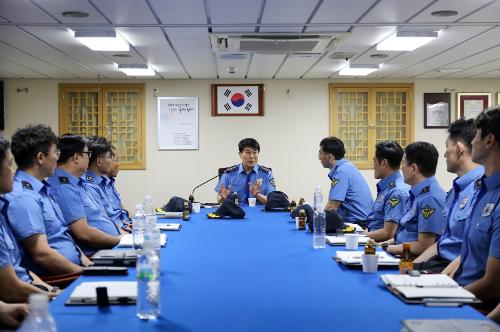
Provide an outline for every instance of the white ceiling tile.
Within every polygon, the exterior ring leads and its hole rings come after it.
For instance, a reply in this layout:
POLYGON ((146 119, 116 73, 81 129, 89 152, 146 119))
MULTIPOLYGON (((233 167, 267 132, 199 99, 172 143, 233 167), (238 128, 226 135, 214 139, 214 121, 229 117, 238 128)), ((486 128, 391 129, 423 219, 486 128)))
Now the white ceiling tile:
POLYGON ((361 21, 363 23, 391 23, 404 22, 432 1, 430 0, 421 1, 407 0, 383 0, 375 6, 361 21))
POLYGON ((309 72, 304 75, 304 78, 327 78, 339 70, 345 65, 346 61, 343 59, 329 59, 327 55, 316 64, 309 72))
POLYGON ((147 24, 158 23, 151 12, 145 1, 129 0, 112 1, 106 0, 93 0, 93 2, 113 24, 147 24))
POLYGON ((211 49, 208 33, 205 28, 165 28, 174 48, 178 54, 186 69, 192 78, 216 78, 216 73, 214 59, 211 49))
MULTIPOLYGON (((496 69, 498 70, 489 71, 485 73, 483 73, 479 75, 472 76, 472 78, 500 78, 500 69, 496 69)), ((500 104, 500 97, 499 99, 497 95, 496 100, 496 104, 500 104)), ((495 97, 493 97, 493 100, 495 100, 495 97)))
MULTIPOLYGON (((480 64, 484 64, 500 58, 500 46, 496 46, 483 52, 452 63, 447 64, 446 67, 453 68, 460 68, 465 69, 476 66, 480 64)), ((499 43, 500 45, 500 40, 499 43)))
POLYGON ((475 66, 472 68, 456 73, 451 74, 446 76, 446 78, 455 78, 470 77, 474 77, 478 75, 486 74, 491 71, 496 71, 500 69, 500 59, 497 59, 497 60, 475 66))
POLYGON ((314 63, 318 60, 319 56, 307 57, 296 56, 290 55, 285 61, 285 62, 278 72, 275 77, 278 79, 296 79, 303 75, 314 63))
POLYGON ((48 77, 38 72, 28 68, 15 62, 0 57, 0 68, 8 72, 13 73, 24 78, 48 78, 48 77))
POLYGON ((487 6, 473 14, 460 21, 461 22, 499 22, 500 5, 500 1, 496 1, 487 6))
POLYGON ((231 24, 252 23, 256 23, 259 16, 262 4, 262 0, 255 0, 251 1, 245 0, 208 0, 209 8, 210 17, 213 24, 231 24))
POLYGON ((325 0, 320 7, 311 21, 311 23, 337 23, 356 22, 359 17, 376 1, 374 0, 353 1, 337 0, 325 0))
MULTIPOLYGON (((165 78, 188 78, 187 74, 182 67, 172 49, 166 40, 161 28, 119 28, 120 33, 124 35, 134 46, 141 55, 145 58, 147 63, 151 65, 165 78)), ((144 62, 142 59, 140 63, 144 62)))
POLYGON ((55 23, 56 21, 40 9, 29 0, 2 0, 0 3, 0 15, 6 19, 14 23, 55 23))
POLYGON ((489 2, 490 0, 473 0, 475 1, 467 0, 440 0, 428 8, 411 20, 411 23, 421 23, 444 22, 453 22, 467 14, 489 2), (458 12, 458 15, 454 16, 446 17, 436 17, 431 15, 431 13, 436 11, 440 11, 443 10, 453 10, 458 12))
POLYGON ((87 1, 73 0, 34 0, 37 4, 56 18, 60 21, 64 23, 76 23, 80 24, 101 23, 108 23, 87 1), (85 12, 89 14, 89 16, 84 18, 77 18, 65 17, 61 14, 66 11, 80 11, 85 12))
POLYGON ((286 55, 284 54, 260 54, 254 53, 251 60, 249 69, 247 77, 250 79, 266 78, 270 79, 278 69, 286 55))
POLYGON ((300 26, 278 27, 261 27, 260 32, 301 32, 304 24, 305 24, 319 0, 304 0, 300 1, 280 0, 268 0, 266 4, 262 18, 261 24, 285 24, 290 23, 297 24, 301 24, 300 26), (287 15, 283 15, 284 8, 286 8, 287 15))
POLYGON ((0 18, 0 22, 2 23, 9 22, 1 17, 0 18))
POLYGON ((333 32, 346 32, 352 27, 349 25, 328 25, 320 26, 308 26, 305 31, 306 32, 326 32, 324 33, 333 32))
POLYGON ((15 78, 21 78, 23 77, 19 75, 8 71, 6 70, 2 67, 0 67, 0 79, 15 78))
POLYGON ((342 42, 340 44, 335 51, 348 52, 360 53, 368 49, 387 37, 394 31, 395 31, 395 27, 391 26, 383 26, 379 27, 357 27, 352 30, 352 35, 348 37, 342 42))
POLYGON ((203 0, 150 0, 151 5, 163 24, 206 24, 207 22, 203 0))

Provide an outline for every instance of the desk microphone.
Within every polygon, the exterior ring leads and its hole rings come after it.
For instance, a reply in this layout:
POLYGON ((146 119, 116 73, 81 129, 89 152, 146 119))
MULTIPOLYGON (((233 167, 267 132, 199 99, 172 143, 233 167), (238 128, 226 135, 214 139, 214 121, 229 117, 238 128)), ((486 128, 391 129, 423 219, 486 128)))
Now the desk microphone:
POLYGON ((216 178, 220 176, 219 175, 218 173, 217 175, 211 178, 200 184, 195 187, 194 188, 189 196, 189 199, 188 199, 192 204, 194 201, 194 195, 193 195, 195 190, 200 187, 216 178))

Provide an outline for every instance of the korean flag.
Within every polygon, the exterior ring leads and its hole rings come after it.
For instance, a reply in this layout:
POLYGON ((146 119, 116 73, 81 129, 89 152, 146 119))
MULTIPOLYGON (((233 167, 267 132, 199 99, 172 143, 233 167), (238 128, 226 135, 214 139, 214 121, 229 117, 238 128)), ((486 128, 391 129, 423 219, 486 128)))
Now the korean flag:
POLYGON ((258 114, 258 86, 217 86, 218 114, 258 114))

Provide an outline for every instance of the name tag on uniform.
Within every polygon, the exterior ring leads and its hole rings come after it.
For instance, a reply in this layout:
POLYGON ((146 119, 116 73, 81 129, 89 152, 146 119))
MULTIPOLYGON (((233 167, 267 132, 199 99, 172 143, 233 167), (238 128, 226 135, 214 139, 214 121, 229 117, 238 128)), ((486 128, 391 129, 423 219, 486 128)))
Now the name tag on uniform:
POLYGON ((485 205, 482 212, 482 217, 486 217, 490 216, 494 208, 495 204, 493 203, 489 203, 485 205))
POLYGON ((465 197, 461 202, 459 206, 460 209, 463 209, 466 205, 468 201, 468 197, 465 197))

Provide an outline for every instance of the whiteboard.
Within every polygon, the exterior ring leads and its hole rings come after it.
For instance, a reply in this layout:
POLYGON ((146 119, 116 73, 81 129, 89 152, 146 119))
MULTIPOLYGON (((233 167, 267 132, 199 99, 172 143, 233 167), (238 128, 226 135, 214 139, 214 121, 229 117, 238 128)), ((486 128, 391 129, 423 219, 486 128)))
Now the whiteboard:
POLYGON ((158 97, 158 150, 197 150, 199 146, 198 123, 198 97, 158 97))

